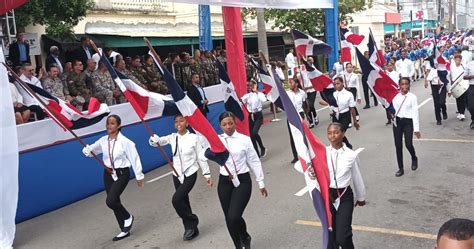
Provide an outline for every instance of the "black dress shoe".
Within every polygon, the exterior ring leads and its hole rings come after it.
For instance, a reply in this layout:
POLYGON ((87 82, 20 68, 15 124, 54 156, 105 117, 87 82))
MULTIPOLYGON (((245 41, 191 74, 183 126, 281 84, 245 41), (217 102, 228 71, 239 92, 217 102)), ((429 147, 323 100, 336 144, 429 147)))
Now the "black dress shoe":
POLYGON ((130 234, 128 231, 127 233, 121 232, 121 233, 113 238, 112 241, 117 241, 121 240, 130 236, 130 234))
POLYGON ((193 239, 199 235, 199 231, 196 227, 195 229, 189 229, 185 230, 185 232, 183 236, 183 240, 186 241, 192 240, 193 239))
POLYGON ((443 120, 446 120, 448 117, 447 113, 445 111, 443 114, 443 120))
POLYGON ((134 217, 132 216, 131 215, 132 220, 131 224, 128 226, 123 228, 122 231, 125 233, 129 233, 132 227, 134 221, 134 217))
POLYGON ((392 122, 391 121, 387 121, 387 123, 385 125, 387 126, 392 124, 392 122))
POLYGON ((291 164, 293 164, 297 162, 298 160, 299 159, 295 158, 291 161, 291 164))
POLYGON ((442 124, 441 120, 438 120, 436 124, 438 125, 442 125, 442 124))
POLYGON ((248 237, 244 239, 242 239, 241 243, 243 248, 246 249, 250 249, 251 247, 251 237, 249 234, 248 237))
POLYGON ((261 150, 261 154, 260 157, 262 158, 266 157, 267 153, 267 152, 266 148, 262 148, 261 150))
POLYGON ((418 167, 418 161, 417 157, 414 161, 413 159, 412 162, 411 168, 414 172, 418 167))
POLYGON ((370 105, 366 105, 362 108, 365 109, 371 108, 370 107, 370 105))
POLYGON ((396 177, 400 177, 400 176, 404 175, 404 170, 403 169, 399 169, 396 173, 395 175, 396 177))

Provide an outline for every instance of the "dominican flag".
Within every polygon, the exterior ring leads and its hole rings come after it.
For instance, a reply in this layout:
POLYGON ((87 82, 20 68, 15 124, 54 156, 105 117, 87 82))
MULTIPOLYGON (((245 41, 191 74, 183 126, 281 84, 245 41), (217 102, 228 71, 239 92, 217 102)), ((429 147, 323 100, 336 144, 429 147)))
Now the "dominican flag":
MULTIPOLYGON (((60 126, 65 130, 68 129, 78 129, 90 126, 100 121, 111 112, 106 104, 101 104, 96 98, 90 98, 90 99, 87 111, 80 111, 69 103, 61 99, 56 98, 46 91, 34 85, 25 82, 28 86, 47 106, 42 106, 41 101, 35 101, 40 103, 41 108, 60 126)), ((17 88, 24 98, 30 98, 31 103, 35 99, 34 95, 23 84, 16 82, 17 88)))
MULTIPOLYGON (((450 63, 443 57, 443 53, 439 50, 439 47, 435 47, 435 64, 438 76, 440 81, 442 82, 441 87, 446 86, 448 85, 449 81, 447 75, 448 77, 448 71, 450 68, 450 63)), ((441 90, 443 88, 440 88, 440 92, 441 90)))
POLYGON ((340 49, 341 56, 340 54, 342 62, 351 62, 352 57, 351 53, 353 46, 351 43, 346 40, 344 36, 341 35, 340 39, 341 51, 340 49))
POLYGON ((379 67, 375 64, 371 63, 368 59, 366 59, 360 51, 356 48, 357 57, 363 74, 367 79, 368 85, 377 98, 383 105, 385 108, 389 108, 390 104, 391 104, 393 99, 398 93, 398 87, 396 83, 379 67))
POLYGON ((307 61, 302 58, 303 59, 301 59, 306 69, 307 75, 315 90, 318 91, 322 91, 328 86, 333 83, 331 78, 330 78, 326 75, 322 73, 314 67, 307 62, 307 61))
POLYGON ((253 59, 251 59, 251 61, 257 70, 259 76, 264 86, 264 92, 266 95, 267 99, 273 103, 278 107, 282 109, 284 109, 283 105, 281 103, 280 96, 274 79, 269 72, 268 67, 266 70, 261 67, 258 62, 257 62, 253 59))
POLYGON ((220 80, 222 88, 224 91, 224 105, 226 110, 233 113, 239 120, 243 121, 245 116, 243 106, 235 90, 234 84, 230 79, 222 64, 219 60, 215 60, 219 73, 220 80))
POLYGON ((297 30, 292 30, 292 34, 297 54, 297 55, 302 56, 309 56, 321 54, 328 54, 331 52, 332 48, 327 44, 323 42, 322 41, 312 37, 297 30))
POLYGON ((160 64, 153 54, 151 54, 154 61, 165 81, 178 109, 196 133, 198 133, 207 139, 210 146, 210 151, 213 153, 212 160, 220 165, 224 165, 229 156, 229 153, 210 123, 188 96, 187 96, 168 70, 160 64))
POLYGON ((178 114, 179 110, 171 98, 157 93, 151 92, 143 88, 127 77, 113 68, 108 58, 102 53, 101 60, 107 67, 110 74, 139 117, 141 119, 164 116, 172 116, 178 114))
MULTIPOLYGON (((278 77, 274 77, 284 110, 285 110, 298 155, 299 161, 295 166, 297 170, 304 173, 307 186, 311 196, 315 210, 320 219, 323 229, 322 240, 322 248, 326 249, 328 246, 329 234, 329 230, 332 226, 332 218, 330 210, 329 191, 329 187, 330 181, 326 155, 326 148, 324 144, 315 137, 297 111, 283 87, 282 83, 278 77), (316 180, 312 180, 307 177, 307 170, 309 167, 313 168, 316 176, 316 180)), ((277 73, 273 72, 274 76, 277 73)))
POLYGON ((341 36, 341 40, 343 39, 350 43, 354 45, 358 45, 363 41, 365 37, 363 35, 359 35, 352 33, 349 29, 345 27, 341 27, 340 30, 341 36))
POLYGON ((375 64, 381 67, 386 63, 385 57, 383 56, 382 51, 378 50, 376 43, 371 30, 370 29, 368 45, 369 59, 370 62, 375 64))

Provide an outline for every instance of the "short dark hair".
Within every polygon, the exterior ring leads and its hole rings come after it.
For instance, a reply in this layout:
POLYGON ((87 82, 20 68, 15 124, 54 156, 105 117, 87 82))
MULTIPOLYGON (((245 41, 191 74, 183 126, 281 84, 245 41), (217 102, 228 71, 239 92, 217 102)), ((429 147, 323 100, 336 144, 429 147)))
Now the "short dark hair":
POLYGON ((336 77, 335 77, 333 81, 339 80, 340 82, 344 82, 342 77, 338 76, 336 77))
POLYGON ((455 55, 454 58, 455 60, 457 58, 462 59, 462 55, 458 54, 459 55, 455 55))
POLYGON ((84 36, 80 38, 80 43, 82 43, 88 39, 90 38, 86 36, 84 36))
POLYGON ((226 111, 222 113, 221 113, 219 117, 219 123, 224 119, 230 117, 234 120, 235 120, 235 116, 232 112, 226 111))
POLYGON ((75 66, 77 66, 75 65, 79 62, 83 63, 81 62, 83 61, 79 60, 75 59, 77 60, 73 60, 72 65, 75 66))
POLYGON ((468 240, 474 236, 474 222, 473 220, 458 218, 454 218, 444 223, 440 228, 437 237, 437 243, 439 243, 440 238, 445 235, 452 239, 458 240, 459 241, 464 240, 468 240))
POLYGON ((410 85, 411 83, 411 79, 408 77, 401 77, 399 80, 399 85, 402 81, 403 80, 409 81, 408 82, 410 85))
POLYGON ((345 132, 344 126, 340 123, 338 122, 333 122, 328 125, 328 130, 331 126, 335 126, 337 127, 343 132, 345 132))
MULTIPOLYGON (((107 118, 106 122, 109 122, 107 121, 111 118, 114 118, 116 121, 119 127, 121 124, 121 120, 120 116, 119 116, 115 114, 111 114, 113 115, 109 115, 107 118)), ((121 131, 121 128, 117 129, 120 131, 121 131)))

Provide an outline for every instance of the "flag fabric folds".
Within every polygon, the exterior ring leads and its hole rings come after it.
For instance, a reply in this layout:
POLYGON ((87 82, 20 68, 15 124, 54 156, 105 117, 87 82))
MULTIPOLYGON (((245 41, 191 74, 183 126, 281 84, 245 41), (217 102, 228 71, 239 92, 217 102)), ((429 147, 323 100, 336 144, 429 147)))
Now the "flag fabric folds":
POLYGON ((224 92, 224 105, 226 110, 233 113, 239 120, 243 121, 244 119, 245 111, 241 102, 235 90, 234 84, 230 79, 222 64, 219 60, 215 60, 219 72, 219 76, 222 88, 224 92))
POLYGON ((179 111, 173 100, 167 96, 152 92, 149 91, 143 88, 133 81, 121 73, 115 70, 111 64, 108 58, 107 59, 103 53, 100 60, 106 65, 111 76, 117 85, 129 102, 139 117, 142 121, 145 117, 152 118, 150 117, 170 116, 177 115, 179 111))
POLYGON ((374 38, 371 30, 370 29, 368 45, 369 59, 370 62, 375 64, 381 67, 386 63, 385 57, 383 56, 382 51, 378 50, 375 39, 374 38))
MULTIPOLYGON (((41 108, 59 125, 65 130, 68 129, 78 129, 90 126, 100 121, 111 112, 106 104, 102 104, 96 99, 92 97, 89 102, 88 109, 85 111, 80 111, 69 103, 61 99, 55 97, 43 89, 29 83, 25 83, 48 107, 44 106, 40 103, 41 108)), ((33 94, 25 87, 20 83, 16 81, 16 85, 19 91, 25 99, 30 98, 29 102, 35 99, 33 94)))
POLYGON ((346 40, 344 36, 341 35, 340 38, 340 45, 341 47, 340 54, 342 62, 351 62, 351 57, 352 57, 351 53, 353 46, 351 43, 346 40))
POLYGON ((194 131, 206 138, 210 146, 210 150, 213 154, 212 157, 208 157, 220 165, 224 165, 229 156, 229 153, 210 123, 188 96, 184 92, 168 70, 164 66, 163 68, 152 53, 152 57, 162 76, 167 85, 172 97, 174 100, 177 107, 194 131))
MULTIPOLYGON (((329 230, 332 226, 332 218, 330 210, 329 193, 329 187, 330 181, 326 155, 326 146, 314 136, 307 125, 301 117, 295 108, 278 77, 274 77, 279 94, 286 113, 289 125, 297 152, 299 161, 299 166, 295 165, 295 167, 299 167, 298 171, 304 172, 308 189, 311 195, 316 212, 320 219, 323 229, 323 236, 322 248, 327 248, 329 237, 329 230), (307 171, 308 167, 313 167, 316 176, 316 180, 307 179, 307 171)), ((273 71, 273 76, 277 73, 273 71)))
POLYGON ((307 74, 309 79, 312 84, 313 88, 317 91, 322 91, 328 86, 332 83, 332 79, 330 78, 326 75, 322 73, 314 67, 307 62, 307 61, 302 58, 302 61, 306 69, 307 74))
POLYGON ((309 56, 321 54, 327 54, 331 52, 332 48, 327 44, 322 41, 312 37, 297 30, 292 30, 292 34, 294 41, 297 54, 297 55, 302 56, 309 56))
POLYGON ((358 45, 363 41, 365 37, 363 35, 359 35, 355 34, 348 29, 349 28, 342 27, 340 28, 341 36, 341 41, 343 36, 347 42, 348 42, 354 45, 358 45))
POLYGON ((264 86, 264 92, 266 95, 267 99, 273 103, 278 107, 282 109, 284 109, 284 108, 280 100, 280 97, 275 81, 271 75, 269 70, 261 67, 258 62, 257 62, 253 59, 251 59, 252 64, 254 65, 257 70, 257 72, 264 86))
POLYGON ((393 98, 399 93, 397 85, 381 68, 374 64, 364 57, 362 53, 356 48, 357 57, 363 74, 367 79, 368 85, 377 98, 383 105, 386 108, 388 108, 392 102, 393 98))

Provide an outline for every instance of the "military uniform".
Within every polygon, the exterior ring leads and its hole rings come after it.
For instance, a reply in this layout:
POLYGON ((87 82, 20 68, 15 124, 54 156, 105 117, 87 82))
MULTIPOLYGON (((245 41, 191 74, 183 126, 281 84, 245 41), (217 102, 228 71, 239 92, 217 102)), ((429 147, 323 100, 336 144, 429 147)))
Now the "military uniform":
POLYGON ((92 81, 92 80, 91 76, 94 71, 88 70, 90 69, 86 69, 82 72, 86 75, 86 84, 87 88, 88 88, 92 91, 90 92, 95 92, 94 86, 95 87, 92 81))
POLYGON ((149 82, 150 90, 151 91, 162 94, 168 94, 168 89, 166 83, 161 79, 161 75, 157 68, 153 65, 148 65, 144 67, 146 74, 144 75, 148 82, 149 82))
POLYGON ((96 97, 101 103, 105 103, 108 105, 112 105, 117 104, 113 95, 113 91, 116 89, 115 84, 115 83, 109 73, 107 72, 104 73, 98 70, 94 72, 93 72, 91 76, 92 82, 94 86, 95 91, 94 92, 94 97, 96 97))
POLYGON ((57 77, 53 79, 49 78, 51 77, 48 77, 44 78, 42 83, 43 89, 55 97, 60 98, 58 99, 66 100, 66 95, 69 95, 69 90, 67 84, 64 83, 66 82, 61 81, 61 79, 57 77))
POLYGON ((87 77, 85 73, 81 73, 77 74, 76 72, 71 72, 68 76, 66 80, 70 94, 70 95, 76 97, 76 96, 80 96, 85 99, 85 103, 88 103, 90 99, 91 95, 91 89, 88 88, 86 84, 86 77, 87 77))
POLYGON ((217 84, 219 82, 219 78, 217 69, 212 59, 208 58, 203 58, 203 65, 202 63, 204 78, 204 85, 202 86, 209 86, 217 84))
POLYGON ((183 62, 179 64, 180 69, 182 78, 181 76, 182 85, 186 88, 183 90, 187 90, 187 89, 191 84, 191 76, 192 72, 190 63, 186 62, 183 62))

